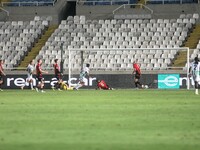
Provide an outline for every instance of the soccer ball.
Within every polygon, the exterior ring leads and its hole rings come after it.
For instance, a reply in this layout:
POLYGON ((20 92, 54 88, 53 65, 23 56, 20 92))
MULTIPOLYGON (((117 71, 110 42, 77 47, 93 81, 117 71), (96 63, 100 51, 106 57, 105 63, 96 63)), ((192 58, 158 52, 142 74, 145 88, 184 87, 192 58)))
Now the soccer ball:
POLYGON ((148 85, 143 86, 147 89, 149 88, 148 85))

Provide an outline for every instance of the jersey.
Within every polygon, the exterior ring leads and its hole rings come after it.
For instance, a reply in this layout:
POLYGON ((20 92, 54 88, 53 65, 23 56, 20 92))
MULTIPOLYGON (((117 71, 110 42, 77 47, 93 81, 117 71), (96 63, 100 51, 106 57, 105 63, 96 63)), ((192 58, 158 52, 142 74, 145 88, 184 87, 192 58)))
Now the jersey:
POLYGON ((83 68, 83 69, 80 74, 80 81, 83 81, 83 77, 84 79, 88 74, 89 76, 90 69, 87 67, 83 68))
POLYGON ((0 64, 0 76, 4 75, 3 74, 2 71, 4 70, 2 64, 0 64))
POLYGON ((56 63, 53 65, 54 69, 55 76, 58 76, 60 73, 60 68, 58 64, 56 63))
POLYGON ((105 89, 109 89, 109 88, 105 81, 104 80, 100 80, 102 81, 98 82, 97 86, 99 87, 97 88, 105 89))
POLYGON ((197 62, 193 62, 190 67, 191 67, 192 74, 194 81, 200 82, 200 62, 196 63, 197 62))
POLYGON ((28 74, 28 75, 32 75, 34 68, 34 66, 30 64, 29 64, 26 70, 27 70, 28 74))
POLYGON ((38 63, 36 66, 36 72, 37 78, 42 78, 41 65, 38 63))
POLYGON ((142 75, 141 74, 140 66, 138 64, 134 63, 133 66, 134 71, 135 69, 136 74, 142 75))

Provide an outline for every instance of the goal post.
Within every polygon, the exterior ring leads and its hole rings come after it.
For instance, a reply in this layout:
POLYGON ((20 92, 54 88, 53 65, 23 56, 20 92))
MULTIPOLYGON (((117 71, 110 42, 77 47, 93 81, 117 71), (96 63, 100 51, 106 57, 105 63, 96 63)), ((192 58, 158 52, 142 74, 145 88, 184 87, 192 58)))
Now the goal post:
POLYGON ((140 65, 141 63, 141 69, 144 70, 154 71, 155 70, 166 70, 166 74, 168 69, 173 69, 181 69, 180 68, 184 70, 187 76, 187 89, 191 88, 190 87, 189 71, 190 63, 190 49, 187 47, 181 47, 179 48, 69 48, 67 49, 68 53, 68 79, 70 80, 74 74, 79 74, 79 73, 83 67, 84 64, 87 63, 91 64, 91 70, 95 70, 96 73, 104 71, 111 71, 109 72, 116 71, 124 71, 124 72, 132 70, 132 64, 135 59, 140 65), (186 51, 187 53, 186 63, 187 65, 180 67, 172 67, 171 64, 176 57, 179 51, 186 51))

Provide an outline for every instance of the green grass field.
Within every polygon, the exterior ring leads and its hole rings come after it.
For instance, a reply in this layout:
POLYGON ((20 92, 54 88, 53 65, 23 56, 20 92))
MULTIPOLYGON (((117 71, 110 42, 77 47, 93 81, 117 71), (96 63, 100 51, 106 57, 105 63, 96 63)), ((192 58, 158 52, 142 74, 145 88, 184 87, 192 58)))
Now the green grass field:
POLYGON ((200 96, 194 95, 194 91, 180 90, 175 91, 167 90, 124 90, 102 91, 89 90, 69 91, 47 91, 47 93, 39 93, 32 91, 9 90, 0 93, 0 150, 134 150, 200 150, 200 96))

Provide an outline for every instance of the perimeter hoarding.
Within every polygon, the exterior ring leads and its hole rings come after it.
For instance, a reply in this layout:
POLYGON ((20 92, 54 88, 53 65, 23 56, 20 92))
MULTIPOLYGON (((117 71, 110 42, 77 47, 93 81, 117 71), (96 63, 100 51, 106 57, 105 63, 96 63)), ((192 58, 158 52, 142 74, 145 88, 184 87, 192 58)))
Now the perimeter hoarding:
POLYGON ((161 89, 179 89, 180 87, 180 82, 179 84, 180 80, 180 75, 178 74, 158 74, 158 88, 161 89))
MULTIPOLYGON (((93 77, 89 79, 85 79, 86 81, 87 86, 83 87, 86 88, 96 88, 96 78, 105 80, 107 83, 109 85, 114 88, 135 88, 134 81, 133 82, 134 77, 130 74, 102 74, 98 75, 94 74, 96 75, 90 75, 93 77)), ((25 75, 18 75, 14 74, 16 75, 7 75, 4 79, 4 84, 2 87, 2 88, 7 89, 20 89, 20 88, 24 83, 26 79, 27 76, 25 75)), ((152 88, 158 88, 157 82, 158 80, 158 74, 143 74, 140 80, 141 80, 142 84, 150 84, 152 88)), ((44 75, 45 81, 45 87, 46 89, 50 89, 52 85, 54 85, 56 81, 56 80, 54 77, 54 75, 44 75)), ((179 83, 180 88, 186 88, 186 82, 187 78, 186 74, 180 74, 179 83)), ((68 81, 68 74, 64 76, 64 81, 67 81, 71 83, 72 85, 76 85, 78 83, 78 79, 79 75, 73 75, 70 81, 68 81)), ((37 81, 35 78, 34 81, 34 87, 37 83, 37 81)), ((192 80, 191 78, 191 83, 194 84, 192 80)), ((28 84, 26 88, 28 89, 28 84)))

